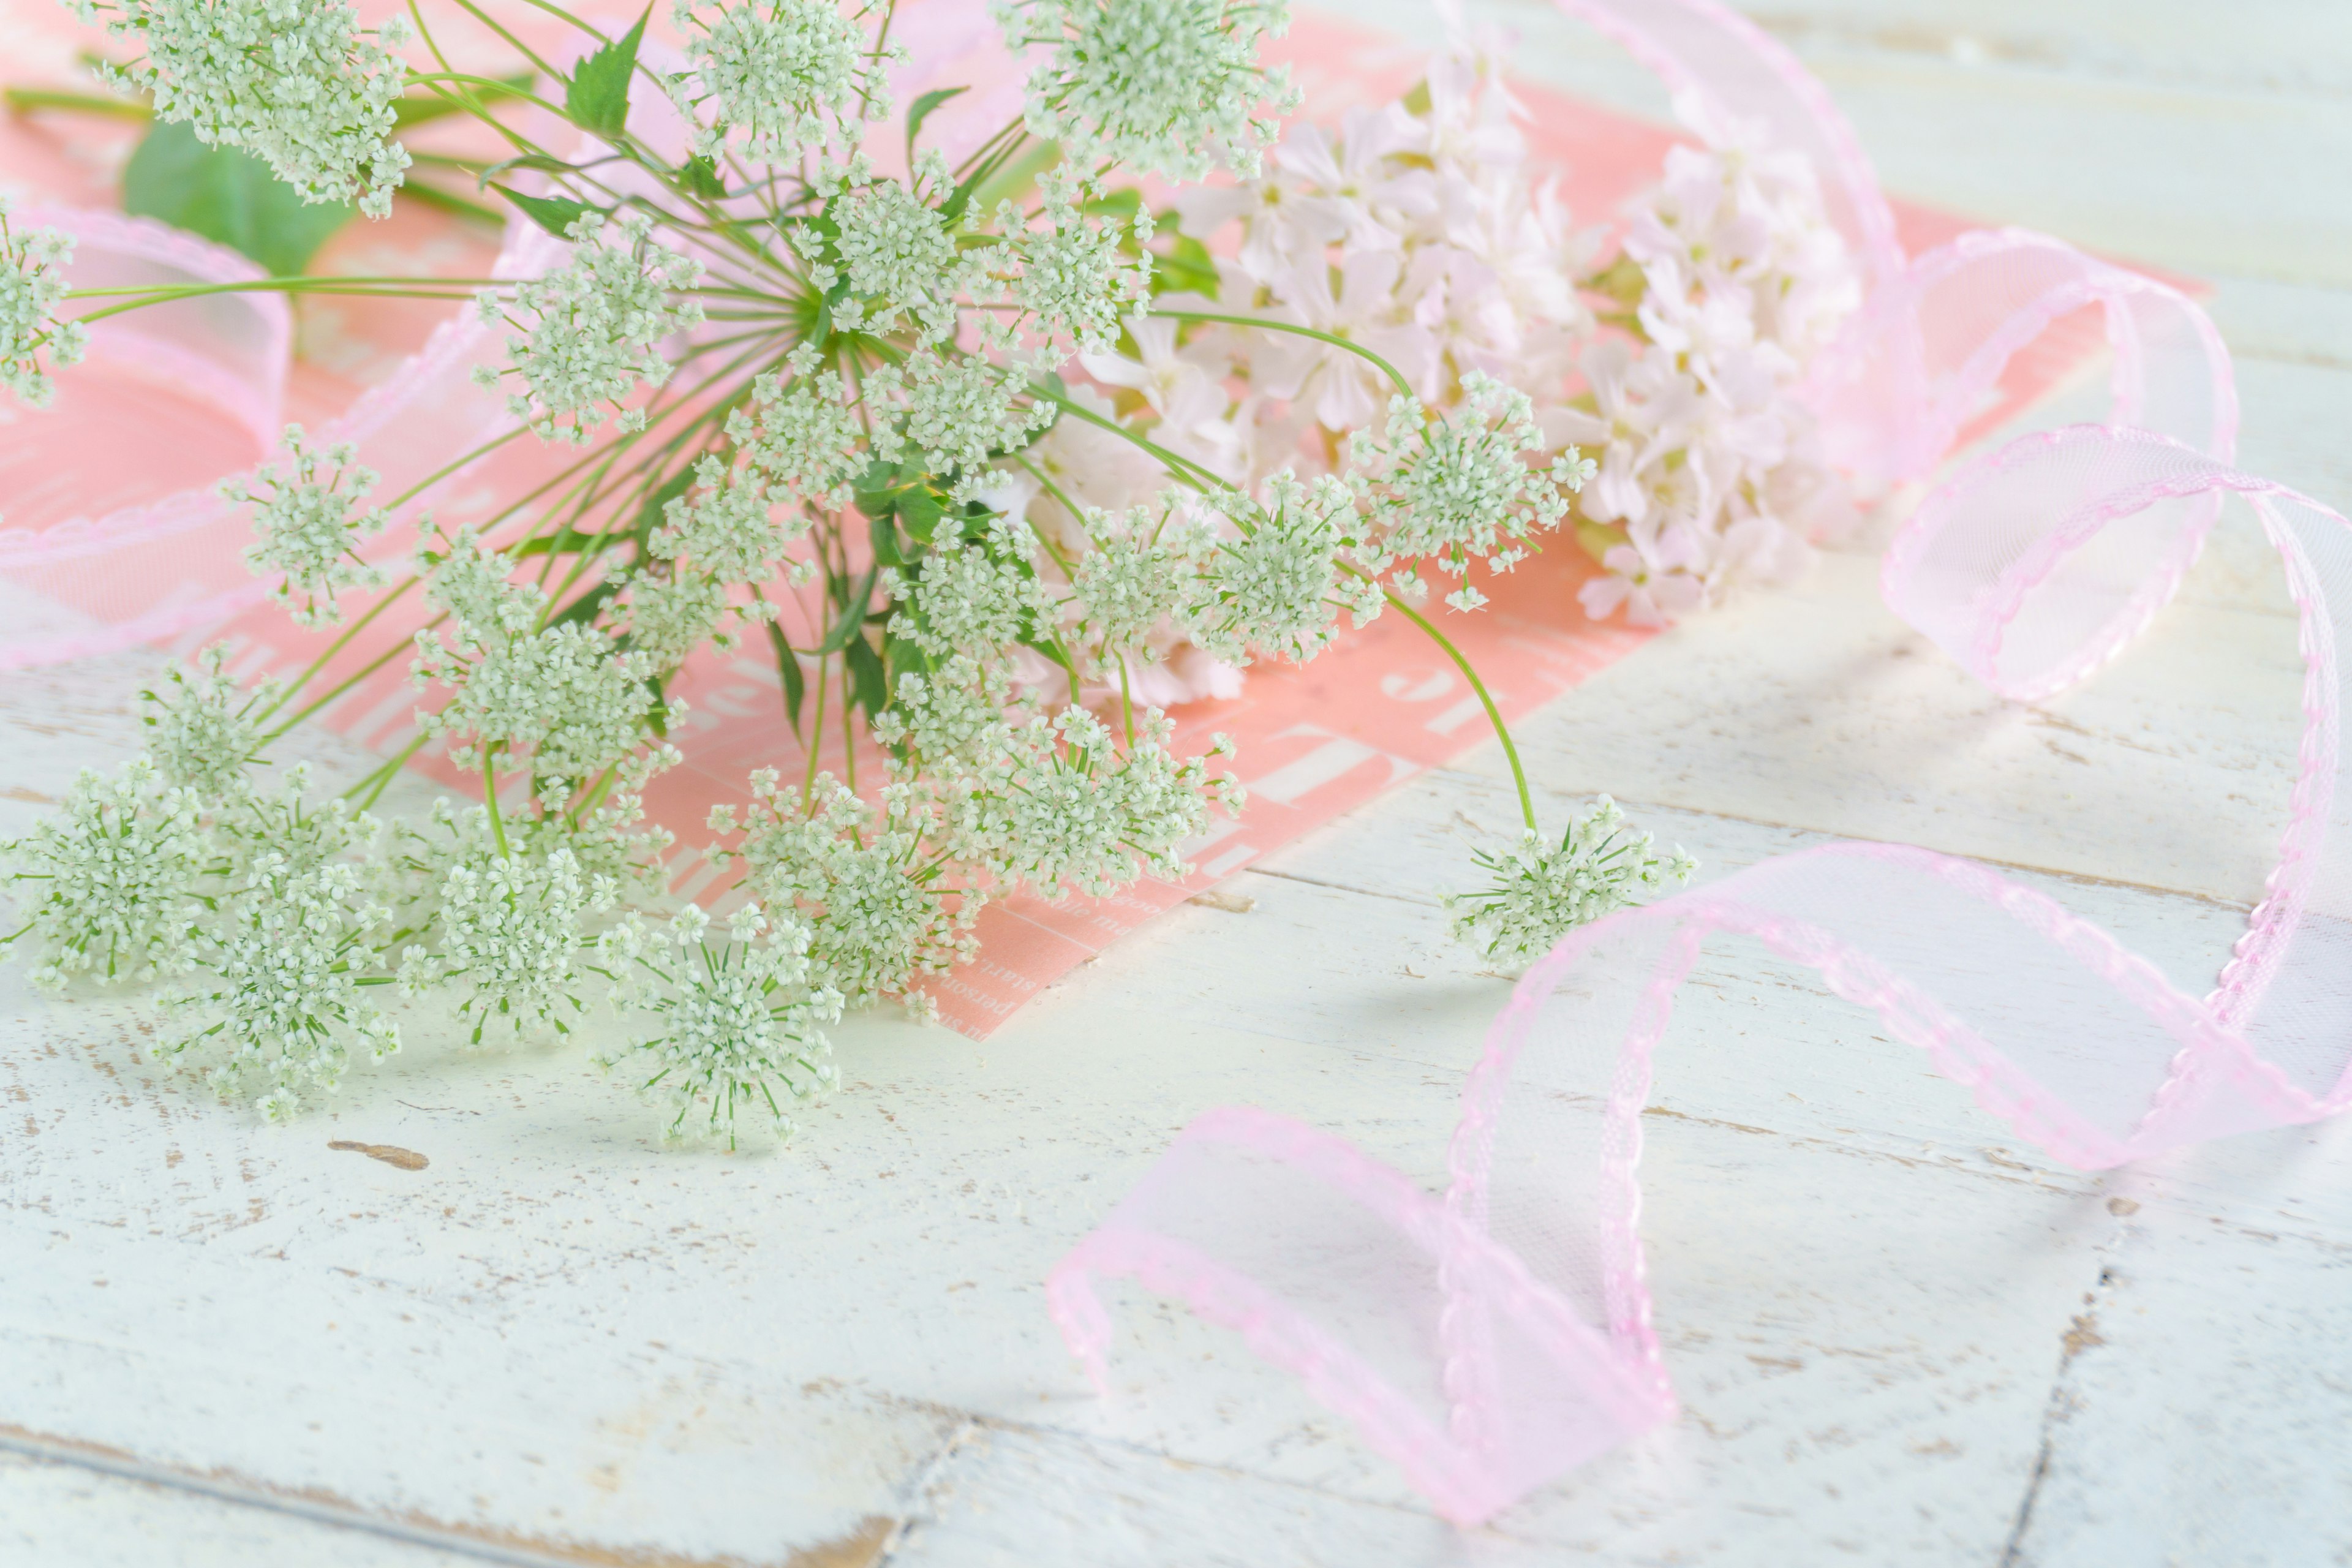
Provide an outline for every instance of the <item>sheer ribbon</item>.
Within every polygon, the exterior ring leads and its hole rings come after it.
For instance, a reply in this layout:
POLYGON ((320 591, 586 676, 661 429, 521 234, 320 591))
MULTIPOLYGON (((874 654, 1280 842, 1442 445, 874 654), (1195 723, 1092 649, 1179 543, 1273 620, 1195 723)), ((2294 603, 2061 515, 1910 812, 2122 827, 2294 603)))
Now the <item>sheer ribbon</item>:
POLYGON ((1677 989, 1710 933, 1745 934, 1817 971, 1830 992, 1867 1007, 1990 1111, 2069 1164, 2100 1169, 2200 1139, 2332 1115, 2352 1100, 2352 847, 2339 782, 2340 643, 2352 605, 2352 524, 2324 505, 2231 468, 2236 411, 2230 362, 2209 320, 2179 292, 2021 230, 1980 232, 1907 259, 1855 138, 1822 88, 1785 49, 1711 0, 1560 0, 1685 93, 1814 160, 1832 219, 1863 261, 1871 296, 1806 389, 1844 464, 1885 479, 1928 473, 2012 354, 2074 310, 2102 307, 2114 355, 2111 422, 2030 435, 1964 467, 1923 503, 1886 552, 1882 585, 1889 605, 1998 693, 2029 700, 2062 690, 2120 650, 2169 599, 2230 493, 2246 498, 2283 559, 2301 621, 2306 721, 2289 827, 2266 892, 2210 996, 2189 995, 2095 925, 1980 865, 1906 847, 1843 843, 1776 859, 1574 932, 1520 981, 1467 1084, 1442 1196, 1308 1125, 1253 1108, 1202 1116, 1051 1274, 1048 1302, 1066 1341, 1105 1390, 1110 1328, 1097 1282, 1124 1275, 1232 1329, 1360 1428, 1449 1520, 1474 1524, 1559 1474, 1671 1417, 1676 1405, 1653 1330, 1639 1235, 1641 1113, 1677 989))

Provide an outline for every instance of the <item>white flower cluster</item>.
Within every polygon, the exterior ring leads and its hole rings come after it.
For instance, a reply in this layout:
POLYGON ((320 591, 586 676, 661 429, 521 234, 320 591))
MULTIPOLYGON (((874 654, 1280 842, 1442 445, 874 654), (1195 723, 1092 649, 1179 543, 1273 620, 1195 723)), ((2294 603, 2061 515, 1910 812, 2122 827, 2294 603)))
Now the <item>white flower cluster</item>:
POLYGON ((371 217, 385 217, 411 157, 391 136, 405 79, 398 51, 410 38, 406 22, 395 15, 370 36, 351 0, 120 0, 116 5, 67 0, 89 22, 106 13, 110 34, 140 44, 145 53, 125 68, 104 68, 103 73, 121 90, 151 92, 155 113, 165 121, 185 121, 204 142, 243 149, 263 159, 309 202, 353 201, 371 217))
POLYGON ((1081 155, 1185 181, 1199 179, 1217 162, 1253 174, 1280 117, 1297 105, 1286 68, 1267 71, 1256 60, 1261 41, 1287 30, 1287 0, 995 0, 992 9, 1012 48, 1045 51, 1028 80, 1026 114, 1033 133, 1084 150, 1081 155))
POLYGON ((1453 914, 1455 933, 1499 963, 1521 963, 1544 953, 1572 930, 1635 902, 1639 896, 1662 890, 1669 881, 1686 885, 1697 863, 1678 847, 1668 857, 1656 856, 1652 835, 1623 833, 1624 813, 1605 795, 1572 822, 1557 845, 1547 843, 1530 828, 1517 847, 1500 854, 1479 850, 1474 858, 1489 875, 1489 886, 1471 894, 1450 895, 1443 901, 1453 914))
POLYGON ((751 774, 752 806, 743 821, 729 807, 715 808, 709 826, 723 835, 745 831, 739 847, 711 851, 721 867, 740 857, 753 891, 772 909, 797 911, 811 931, 810 953, 816 980, 854 1005, 898 994, 919 1010, 923 994, 913 988, 918 976, 941 973, 973 956, 977 945, 969 933, 985 898, 961 886, 926 850, 926 793, 903 781, 885 786, 880 811, 827 775, 805 805, 770 768, 751 774))
POLYGON ((278 576, 273 595, 297 625, 310 628, 341 620, 338 594, 346 587, 378 587, 388 580, 381 568, 366 562, 358 552, 359 543, 382 531, 389 518, 383 509, 359 509, 380 480, 378 473, 356 463, 356 448, 347 442, 321 448, 310 445, 300 425, 289 425, 281 443, 293 460, 288 472, 265 468, 258 488, 236 478, 223 483, 218 491, 226 500, 251 505, 256 541, 244 552, 247 563, 257 574, 278 576))
POLYGON ((840 1083, 824 1026, 839 1018, 843 996, 813 978, 809 927, 790 916, 773 921, 754 903, 730 917, 723 942, 711 942, 707 913, 690 905, 661 930, 633 915, 601 938, 597 962, 614 979, 616 1003, 652 1013, 660 1031, 597 1058, 604 1067, 648 1073, 638 1088, 665 1101, 673 1112, 665 1135, 724 1137, 730 1150, 737 1146, 739 1116, 747 1111, 786 1139, 797 1130, 786 1107, 804 1104, 840 1083))
POLYGON ((674 0, 672 16, 696 69, 670 79, 669 92, 696 133, 695 151, 712 160, 732 155, 758 163, 790 163, 830 142, 856 143, 866 121, 887 119, 891 106, 882 66, 904 58, 903 48, 877 52, 860 24, 871 5, 845 16, 832 0, 752 0, 714 6, 702 0, 674 0))
POLYGON ((1581 600, 1596 619, 1622 607, 1633 624, 1657 625, 1714 604, 1742 584, 1787 583, 1811 563, 1810 541, 1843 532, 1855 519, 1846 490, 1819 456, 1805 413, 1790 395, 1814 354, 1861 302, 1860 282, 1842 237, 1826 219, 1811 164, 1801 156, 1763 147, 1751 128, 1719 124, 1688 101, 1683 116, 1709 143, 1704 151, 1681 146, 1668 153, 1664 183, 1635 216, 1619 265, 1604 281, 1631 298, 1641 343, 1596 342, 1583 358, 1587 394, 1561 416, 1562 428, 1600 453, 1598 474, 1580 505, 1609 574, 1586 584, 1581 600))
MULTIPOLYGON (((566 232, 574 247, 567 265, 545 276, 513 286, 511 304, 530 315, 529 324, 515 319, 496 289, 485 289, 478 300, 481 319, 528 332, 507 341, 513 370, 529 392, 509 395, 509 411, 544 438, 584 445, 604 418, 604 405, 617 405, 640 384, 657 388, 666 383, 673 367, 659 351, 665 341, 702 323, 700 301, 674 296, 702 279, 702 263, 652 240, 652 220, 633 213, 618 223, 620 244, 607 243, 605 216, 592 211, 575 219, 566 232)), ((623 431, 643 428, 643 409, 621 409, 616 423, 623 431)), ((476 372, 479 384, 495 390, 500 374, 485 365, 476 372)))
POLYGON ((192 791, 200 801, 224 804, 243 798, 251 790, 246 769, 258 759, 264 744, 261 724, 279 693, 274 682, 248 688, 227 670, 227 645, 215 643, 202 650, 193 669, 174 666, 166 672, 164 689, 142 690, 142 722, 151 731, 146 748, 163 781, 192 791))
POLYGON ((1236 667, 1265 656, 1303 662, 1318 654, 1338 634, 1337 616, 1346 610, 1359 628, 1378 616, 1384 604, 1381 587, 1366 570, 1349 570, 1349 555, 1376 567, 1382 559, 1379 547, 1365 537, 1364 521, 1348 484, 1328 474, 1305 482, 1286 469, 1265 481, 1261 500, 1233 491, 1210 491, 1189 500, 1202 517, 1218 519, 1230 531, 1188 584, 1178 616, 1202 648, 1236 667))
POLYGON ((261 1089, 255 1106, 268 1121, 282 1121, 299 1109, 300 1090, 307 1086, 330 1094, 338 1088, 355 1042, 378 1062, 399 1049, 398 1026, 364 992, 376 954, 368 941, 390 920, 390 909, 369 900, 359 867, 342 861, 302 868, 276 852, 264 855, 219 914, 202 927, 205 953, 200 980, 164 999, 168 1009, 194 1016, 187 1028, 161 1046, 161 1055, 171 1060, 193 1051, 215 1058, 206 1079, 225 1098, 261 1089))
POLYGON ((0 193, 0 385, 34 408, 46 407, 54 397, 54 382, 39 358, 46 352, 50 368, 79 363, 87 349, 87 330, 78 322, 60 321, 57 315, 68 289, 62 268, 73 258, 74 240, 50 227, 21 232, 10 226, 11 199, 0 193))
POLYGON ((34 885, 19 897, 26 922, 5 939, 10 949, 29 936, 37 944, 34 983, 57 990, 73 974, 87 974, 106 983, 183 973, 194 963, 198 881, 214 858, 201 822, 202 806, 194 792, 164 783, 152 761, 141 757, 111 780, 86 768, 55 815, 42 818, 26 837, 5 846, 16 882, 34 885))
POLYGON ((467 994, 455 1009, 458 1018, 471 1022, 471 1043, 478 1045, 493 1022, 505 1021, 518 1037, 542 1026, 568 1034, 569 1020, 586 1011, 579 996, 584 917, 615 903, 620 889, 611 877, 586 877, 570 848, 559 847, 547 853, 498 853, 478 829, 465 836, 467 849, 448 864, 437 889, 438 945, 412 944, 404 950, 398 976, 404 994, 417 995, 448 985, 461 985, 467 994))

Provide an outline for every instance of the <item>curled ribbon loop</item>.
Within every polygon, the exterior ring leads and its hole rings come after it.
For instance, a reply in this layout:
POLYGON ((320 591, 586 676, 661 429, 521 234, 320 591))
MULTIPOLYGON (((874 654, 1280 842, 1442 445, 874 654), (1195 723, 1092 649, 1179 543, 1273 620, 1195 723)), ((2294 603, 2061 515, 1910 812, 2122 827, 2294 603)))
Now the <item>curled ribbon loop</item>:
POLYGON ((2244 497, 2282 556, 2301 622, 2306 722, 2288 831, 2264 897, 2210 996, 2189 994, 2102 930, 1982 866, 1907 847, 1843 843, 1779 858, 1574 932, 1521 979, 1467 1085, 1442 1198, 1323 1132, 1265 1111, 1228 1108, 1200 1118, 1052 1274, 1048 1302, 1071 1348, 1107 1387, 1101 1278, 1127 1276, 1229 1327, 1359 1427, 1452 1521, 1475 1524, 1543 1482, 1670 1417, 1676 1407, 1654 1331, 1638 1229, 1641 1115, 1677 989, 1712 932, 1748 936, 1807 966, 2060 1161, 2098 1169, 2219 1135, 2331 1116, 2352 1099, 2352 857, 2337 735, 2346 677, 2336 654, 2352 608, 2352 523, 2322 504, 2231 467, 2237 412, 2228 356, 2209 320, 2179 291, 2019 230, 1977 233, 1906 263, 1849 129, 1792 56, 1710 0, 1559 0, 1622 41, 1673 85, 1813 156, 1837 222, 1875 280, 1870 299, 1807 390, 1845 461, 1889 479, 1929 471, 2011 357, 2068 312, 2102 306, 2115 353, 2112 423, 2029 435, 1966 467, 1920 505, 1885 558, 1887 603, 1998 693, 2026 700, 2063 690, 2121 649, 2172 595, 2229 494, 2244 497))

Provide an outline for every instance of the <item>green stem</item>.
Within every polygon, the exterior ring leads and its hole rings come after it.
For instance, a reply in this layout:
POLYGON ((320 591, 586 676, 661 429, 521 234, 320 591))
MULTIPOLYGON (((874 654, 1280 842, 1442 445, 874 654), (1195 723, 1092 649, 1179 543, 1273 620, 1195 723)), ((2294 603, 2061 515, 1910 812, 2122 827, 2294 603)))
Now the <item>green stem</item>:
POLYGON ((803 805, 805 811, 813 798, 814 784, 817 770, 818 756, 824 732, 827 690, 827 666, 830 657, 820 653, 816 673, 816 709, 811 727, 803 792, 803 805))
POLYGON ((1367 361, 1386 374, 1402 396, 1416 397, 1411 384, 1391 363, 1380 355, 1345 337, 1297 323, 1234 314, 1169 309, 1154 304, 1150 314, 1175 321, 1237 325, 1307 338, 1344 349, 1367 361))
POLYGON ((257 717, 257 721, 266 721, 288 702, 373 619, 421 580, 410 575, 343 630, 305 669, 282 689, 278 698, 257 717))
POLYGON ((11 87, 0 91, 0 100, 8 110, 20 112, 46 110, 71 110, 146 121, 152 119, 152 110, 146 105, 133 100, 105 95, 11 87))
POLYGON ((484 750, 482 771, 485 785, 485 805, 499 855, 503 859, 511 858, 496 796, 497 785, 494 771, 496 746, 487 746, 484 750))
POLYGON ((1422 630, 1445 652, 1462 672, 1480 701, 1501 744, 1513 776, 1525 825, 1531 833, 1539 828, 1527 776, 1516 746, 1496 705, 1469 660, 1431 623, 1393 593, 1386 593, 1386 601, 1422 630))
POLYGON ((1103 416, 1061 395, 1043 384, 1033 382, 1029 388, 1030 395, 1051 402, 1067 413, 1126 439, 1159 460, 1177 479, 1201 490, 1232 490, 1234 487, 1209 469, 1171 451, 1129 430, 1117 421, 1103 416))

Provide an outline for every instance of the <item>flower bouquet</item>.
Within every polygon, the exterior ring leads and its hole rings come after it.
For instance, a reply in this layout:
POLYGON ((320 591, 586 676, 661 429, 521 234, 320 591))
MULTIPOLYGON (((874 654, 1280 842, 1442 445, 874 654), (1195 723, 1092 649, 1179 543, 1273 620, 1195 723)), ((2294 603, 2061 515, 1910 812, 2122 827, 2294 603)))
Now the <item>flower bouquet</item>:
POLYGON ((401 1042, 394 1007, 431 1008, 473 1043, 571 1030, 606 999, 636 1026, 598 1060, 662 1104, 665 1130, 735 1140, 836 1083, 824 1030, 845 1009, 890 999, 929 1015, 931 982, 973 956, 979 911, 1011 892, 1111 894, 1146 876, 1177 878, 1213 818, 1246 804, 1220 754, 1180 750, 1168 707, 1236 690, 1257 661, 1307 661, 1381 616, 1411 622, 1468 681, 1510 762, 1524 835, 1477 857, 1486 885, 1453 900, 1459 933, 1506 963, 1693 871, 1601 803, 1547 828, 1496 704, 1445 628, 1486 603, 1478 584, 1545 547, 1587 550, 1604 569, 1557 613, 1657 624, 1792 572, 1852 511, 1792 390, 1860 293, 1810 168, 1701 113, 1614 246, 1579 229, 1532 163, 1491 45, 1465 29, 1402 100, 1283 129, 1299 95, 1259 54, 1285 8, 1230 0, 1013 0, 990 13, 1025 81, 1020 110, 994 129, 951 124, 964 83, 895 97, 909 52, 887 0, 677 0, 656 33, 604 28, 540 0, 528 27, 467 0, 444 1, 512 52, 512 75, 457 69, 423 6, 369 30, 348 4, 127 0, 79 8, 110 37, 108 83, 207 147, 255 157, 303 200, 382 216, 427 166, 536 231, 541 267, 479 279, 274 275, 220 283, 77 287, 70 238, 0 216, 0 381, 37 407, 100 320, 225 291, 457 300, 498 350, 472 371, 499 424, 395 494, 351 447, 286 430, 281 461, 223 489, 250 526, 245 560, 293 623, 331 635, 307 669, 249 681, 216 647, 146 691, 149 752, 110 778, 87 773, 57 814, 13 846, 20 947, 44 984, 165 980, 166 1045, 275 1119, 401 1042), (747 805, 712 807, 696 858, 724 874, 699 903, 677 897, 676 831, 649 818, 647 784, 681 763, 679 670, 712 647, 771 656, 793 744, 751 774, 747 805), (318 799, 299 766, 263 784, 273 746, 359 678, 404 661, 419 694, 415 740, 343 796, 318 799), (541 477, 462 526, 436 521, 448 482, 517 442, 543 447, 541 477), (386 823, 373 813, 404 763, 433 747, 482 797, 386 823), (402 127, 449 115, 478 121, 496 155, 411 154, 402 127))

